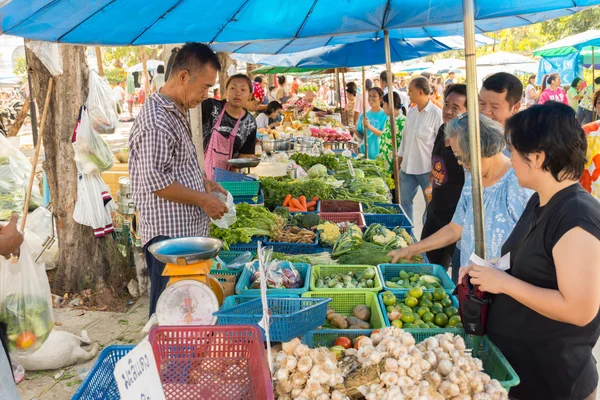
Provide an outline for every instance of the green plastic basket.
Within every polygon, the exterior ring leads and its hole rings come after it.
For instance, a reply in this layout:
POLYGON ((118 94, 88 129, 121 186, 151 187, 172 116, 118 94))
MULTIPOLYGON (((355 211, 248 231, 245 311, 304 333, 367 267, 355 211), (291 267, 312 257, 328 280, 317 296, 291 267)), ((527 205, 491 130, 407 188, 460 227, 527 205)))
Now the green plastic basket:
POLYGON ((260 186, 260 181, 237 181, 235 182, 220 182, 220 185, 226 190, 233 196, 257 196, 259 192, 260 186))
MULTIPOLYGON (((512 387, 517 386, 520 382, 519 377, 501 352, 492 342, 487 336, 484 336, 478 353, 478 358, 482 360, 483 364, 484 370, 492 379, 497 379, 502 386, 508 390, 512 387)), ((323 329, 310 331, 302 339, 305 344, 311 348, 322 347, 331 347, 340 335, 340 330, 323 329)), ((472 348, 474 336, 468 335, 461 329, 446 330, 442 332, 436 329, 419 329, 410 331, 417 343, 436 335, 448 332, 462 336, 465 340, 467 348, 472 348)), ((344 330, 342 335, 352 340, 360 336, 370 336, 371 330, 344 330)))
MULTIPOLYGON (((329 302, 329 306, 334 309, 336 313, 348 316, 352 316, 354 307, 358 305, 365 305, 369 307, 371 311, 371 316, 370 323, 373 329, 379 329, 386 326, 383 314, 378 302, 376 293, 364 291, 314 291, 302 294, 302 297, 315 298, 331 298, 333 302, 329 302)), ((339 329, 338 331, 347 331, 339 329)))
MULTIPOLYGON (((381 307, 385 322, 387 326, 391 326, 391 323, 387 315, 386 307, 383 302, 383 292, 378 294, 378 299, 380 307, 381 307)), ((457 297, 453 296, 451 291, 446 290, 446 292, 450 298, 454 307, 459 308, 459 303, 457 297)), ((397 299, 397 301, 402 302, 406 297, 408 293, 407 291, 403 292, 393 292, 397 299)), ((450 329, 455 329, 453 328, 444 328, 440 327, 431 329, 438 330, 442 330, 446 331, 450 329)), ((423 329, 420 328, 416 329, 410 328, 412 329, 404 329, 412 333, 415 331, 419 331, 423 329)))
MULTIPOLYGON (((445 290, 454 290, 455 284, 442 266, 434 264, 379 264, 377 267, 378 272, 382 281, 384 291, 385 290, 389 290, 395 293, 401 291, 407 291, 411 289, 403 288, 391 288, 386 285, 386 281, 390 281, 393 277, 398 277, 400 272, 401 271, 432 275, 440 279, 442 285, 445 290)), ((426 289, 426 291, 433 291, 432 289, 426 289)))
POLYGON ((317 291, 365 291, 377 293, 383 289, 382 283, 377 268, 367 265, 316 265, 312 267, 310 286, 310 291, 317 291), (363 271, 368 268, 374 268, 376 273, 373 279, 374 283, 374 288, 358 288, 354 289, 350 288, 317 288, 316 283, 321 276, 325 276, 337 273, 346 273, 352 271, 358 272, 363 271))

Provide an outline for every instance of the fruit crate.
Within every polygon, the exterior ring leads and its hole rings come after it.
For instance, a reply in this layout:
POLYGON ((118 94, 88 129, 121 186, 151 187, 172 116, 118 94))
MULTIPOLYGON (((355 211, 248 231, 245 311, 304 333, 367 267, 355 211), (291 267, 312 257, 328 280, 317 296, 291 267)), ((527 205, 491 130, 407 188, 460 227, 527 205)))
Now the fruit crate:
MULTIPOLYGON (((411 289, 397 288, 392 288, 387 286, 386 281, 389 281, 393 278, 398 277, 401 271, 432 275, 440 279, 442 287, 446 290, 452 291, 455 289, 455 285, 451 278, 442 266, 434 264, 379 264, 377 267, 378 273, 383 285, 383 290, 389 290, 395 293, 409 290, 411 289)), ((431 289, 427 289, 424 291, 432 291, 431 289)))
POLYGON ((213 398, 234 400, 243 398, 274 399, 268 363, 266 357, 262 334, 257 326, 247 325, 229 325, 227 326, 162 326, 153 328, 149 335, 149 341, 152 345, 166 398, 170 400, 181 399, 201 399, 213 398))
POLYGON ((74 400, 95 400, 99 399, 108 400, 118 400, 121 398, 116 381, 114 377, 114 370, 117 362, 132 350, 136 346, 130 345, 111 345, 103 349, 98 358, 72 398, 74 400))
POLYGON ((380 214, 364 212, 364 216, 366 224, 369 225, 374 223, 378 223, 384 225, 387 229, 392 229, 398 226, 405 228, 412 228, 414 227, 410 220, 406 216, 401 206, 397 204, 375 203, 374 205, 379 207, 383 207, 393 209, 399 213, 395 214, 380 214))
MULTIPOLYGON (((378 294, 378 299, 382 312, 386 326, 391 326, 391 322, 387 315, 386 307, 383 301, 383 292, 378 294)), ((451 291, 446 291, 446 293, 450 298, 452 302, 452 305, 458 309, 459 307, 458 299, 454 296, 453 296, 451 291)), ((407 291, 402 293, 394 293, 398 301, 403 301, 407 295, 407 291)), ((424 328, 408 328, 404 329, 412 333, 415 331, 419 331, 424 328)), ((436 330, 446 330, 452 328, 445 328, 440 327, 436 328, 430 328, 436 330)))
MULTIPOLYGON (((309 331, 316 328, 324 323, 326 319, 327 305, 332 299, 281 298, 267 297, 270 320, 270 340, 277 342, 286 342, 305 334, 309 331)), ((217 325, 256 324, 263 318, 263 307, 260 297, 213 313, 218 318, 217 325)))
MULTIPOLYGON (((226 297, 220 309, 223 309, 235 306, 257 298, 257 296, 245 295, 234 295, 226 297)), ((300 295, 288 294, 279 294, 277 295, 268 295, 268 297, 277 298, 298 298, 300 295)))
POLYGON ((316 265, 311 268, 310 291, 354 291, 358 290, 378 293, 383 287, 377 268, 369 265, 316 265), (346 273, 352 271, 362 272, 368 268, 373 268, 376 272, 374 279, 373 277, 374 284, 374 288, 348 288, 350 289, 342 288, 317 288, 316 283, 321 276, 325 276, 336 273, 346 273))
MULTIPOLYGON (((302 294, 302 297, 315 298, 331 298, 332 302, 328 305, 334 309, 336 313, 348 316, 352 316, 354 307, 358 305, 365 305, 369 307, 371 311, 371 316, 370 323, 373 329, 385 327, 385 320, 380 306, 378 302, 376 293, 363 291, 313 291, 302 294)), ((345 332, 346 330, 340 330, 338 332, 345 332)))
POLYGON ((363 208, 361 203, 359 202, 348 200, 321 200, 321 212, 328 213, 352 213, 356 212, 361 213, 363 212, 363 208))
MULTIPOLYGON (((305 263, 293 263, 293 265, 298 271, 300 273, 303 280, 303 285, 301 288, 279 289, 267 289, 267 295, 291 294, 300 295, 309 290, 311 271, 310 265, 305 263)), ((244 268, 236 286, 236 294, 251 295, 256 297, 260 295, 260 289, 249 289, 252 273, 249 268, 244 268)))
POLYGON ((247 203, 250 205, 264 205, 264 192, 261 188, 258 194, 259 195, 250 196, 246 195, 242 196, 234 196, 233 201, 234 199, 234 204, 247 203))
MULTIPOLYGON (((344 222, 353 223, 362 229, 366 227, 366 225, 363 214, 359 212, 338 213, 334 213, 320 212, 319 215, 322 220, 324 220, 336 223, 336 224, 344 222)), ((343 233, 347 228, 340 228, 340 231, 343 233)))
POLYGON ((220 182, 221 186, 226 190, 233 196, 257 196, 259 192, 260 188, 260 181, 237 181, 235 182, 220 182))
MULTIPOLYGON (((519 377, 498 348, 493 343, 488 336, 484 336, 479 349, 478 357, 483 363, 484 371, 493 379, 497 379, 504 388, 508 390, 512 387, 517 386, 520 382, 519 377)), ((352 340, 360 336, 370 336, 372 330, 332 330, 314 330, 310 332, 302 338, 304 343, 310 348, 325 347, 331 347, 339 336, 345 336, 352 340)), ((417 329, 410 332, 418 343, 430 337, 440 334, 440 330, 434 329, 417 329)), ((467 348, 473 348, 474 335, 467 335, 463 329, 450 329, 443 332, 447 332, 462 336, 465 340, 467 348)))
POLYGON ((256 182, 258 179, 242 174, 233 172, 220 168, 214 167, 214 181, 217 182, 256 182))

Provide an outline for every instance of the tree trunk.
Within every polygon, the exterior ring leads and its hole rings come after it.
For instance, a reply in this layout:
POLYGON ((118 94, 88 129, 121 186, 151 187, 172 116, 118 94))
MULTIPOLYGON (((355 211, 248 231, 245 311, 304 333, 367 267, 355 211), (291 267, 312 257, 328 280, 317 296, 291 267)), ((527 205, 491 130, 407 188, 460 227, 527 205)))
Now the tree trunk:
POLYGON ((29 111, 30 107, 30 95, 28 95, 18 116, 14 123, 10 127, 8 133, 8 137, 17 136, 17 135, 25 120, 29 111))
POLYGON ((247 74, 252 80, 257 75, 250 72, 253 71, 259 68, 259 65, 257 64, 250 63, 246 63, 247 74))
POLYGON ((103 66, 102 57, 101 47, 97 46, 95 46, 96 57, 97 59, 98 75, 100 76, 104 76, 103 66))
MULTIPOLYGON (((54 78, 55 82, 49 107, 43 139, 45 158, 43 166, 47 176, 51 195, 53 211, 57 217, 57 228, 59 247, 59 258, 56 279, 53 284, 55 293, 76 292, 89 288, 93 290, 110 287, 121 291, 133 276, 132 269, 118 250, 112 236, 95 239, 92 228, 75 223, 73 213, 77 197, 77 180, 78 174, 74 160, 74 152, 71 144, 73 132, 79 114, 80 106, 84 104, 88 94, 89 74, 85 46, 60 45, 64 73, 54 78)), ((39 59, 26 47, 26 52, 30 69, 33 92, 38 104, 44 104, 50 73, 39 59)))
POLYGON ((147 66, 147 59, 145 49, 146 48, 142 46, 140 49, 141 53, 142 63, 142 82, 144 90, 144 101, 150 95, 150 91, 149 78, 147 66))
POLYGON ((220 99, 226 99, 226 84, 229 77, 228 70, 232 63, 231 57, 230 57, 229 53, 219 52, 217 53, 221 66, 221 70, 219 73, 219 79, 220 99))

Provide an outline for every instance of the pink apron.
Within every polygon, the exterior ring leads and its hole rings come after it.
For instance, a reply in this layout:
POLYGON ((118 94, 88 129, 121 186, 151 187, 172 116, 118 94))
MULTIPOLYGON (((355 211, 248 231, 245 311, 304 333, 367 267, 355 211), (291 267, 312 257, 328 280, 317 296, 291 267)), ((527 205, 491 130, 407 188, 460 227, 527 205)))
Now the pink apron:
POLYGON ((227 139, 218 131, 225 111, 225 105, 212 129, 210 141, 208 146, 204 154, 204 163, 205 173, 208 179, 213 180, 214 176, 214 167, 229 170, 229 167, 226 160, 232 159, 234 142, 238 132, 240 122, 242 117, 239 117, 231 133, 227 139))

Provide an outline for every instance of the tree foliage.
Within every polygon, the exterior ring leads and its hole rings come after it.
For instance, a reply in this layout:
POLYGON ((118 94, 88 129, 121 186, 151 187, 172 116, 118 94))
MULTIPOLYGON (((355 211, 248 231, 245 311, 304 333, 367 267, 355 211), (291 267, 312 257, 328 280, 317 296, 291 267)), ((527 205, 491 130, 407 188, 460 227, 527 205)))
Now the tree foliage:
POLYGON ((25 57, 22 57, 17 59, 13 67, 13 73, 18 77, 21 82, 26 82, 27 80, 27 65, 25 57))
POLYGON ((158 47, 134 46, 128 46, 122 47, 103 48, 103 64, 110 67, 123 68, 129 67, 141 62, 142 60, 142 51, 145 52, 148 60, 157 58, 160 50, 158 47), (122 66, 118 64, 122 62, 122 66))

